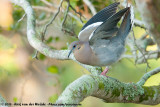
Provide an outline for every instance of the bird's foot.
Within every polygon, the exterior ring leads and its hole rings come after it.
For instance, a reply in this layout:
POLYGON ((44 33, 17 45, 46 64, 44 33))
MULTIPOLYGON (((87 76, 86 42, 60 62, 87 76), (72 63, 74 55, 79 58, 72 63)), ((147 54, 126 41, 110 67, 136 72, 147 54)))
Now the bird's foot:
POLYGON ((109 68, 107 66, 105 69, 101 74, 102 75, 107 77, 109 76, 106 76, 106 75, 109 70, 109 68))

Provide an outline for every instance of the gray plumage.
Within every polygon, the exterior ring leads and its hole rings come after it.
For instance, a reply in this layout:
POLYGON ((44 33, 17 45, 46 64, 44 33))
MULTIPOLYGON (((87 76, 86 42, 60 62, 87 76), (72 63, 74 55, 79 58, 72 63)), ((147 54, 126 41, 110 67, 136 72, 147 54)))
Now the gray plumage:
MULTIPOLYGON (((112 64, 119 60, 121 56, 124 52, 125 48, 125 40, 130 31, 131 27, 131 17, 130 8, 128 7, 126 8, 125 8, 116 13, 112 14, 108 17, 106 17, 106 20, 101 23, 98 23, 98 25, 96 21, 96 26, 95 26, 93 31, 91 32, 89 36, 88 35, 84 36, 79 36, 79 40, 81 41, 76 41, 71 44, 70 46, 71 52, 69 53, 73 52, 75 57, 79 62, 90 65, 97 66, 107 66, 112 64), (120 20, 122 16, 124 16, 123 20, 119 29, 117 26, 117 24, 120 20), (85 41, 84 37, 85 37, 89 38, 85 41), (125 13, 125 17, 124 15, 125 13)), ((89 27, 82 30, 86 31, 85 29, 87 29, 92 26, 88 25, 89 27)), ((116 5, 115 6, 116 9, 118 4, 116 5)), ((79 32, 82 34, 83 34, 83 32, 79 32)), ((93 16, 96 17, 98 16, 93 16)), ((70 53, 68 56, 69 57, 70 53)))
POLYGON ((95 15, 93 16, 95 17, 93 17, 83 26, 81 30, 85 29, 87 26, 97 22, 103 22, 111 16, 116 13, 117 7, 117 6, 121 3, 118 2, 114 3, 108 6, 107 7, 100 11, 95 15))
POLYGON ((120 20, 121 18, 129 8, 124 8, 126 9, 121 10, 115 14, 111 16, 107 19, 106 20, 106 21, 99 26, 93 33, 90 37, 89 43, 92 44, 92 42, 93 42, 99 38, 103 39, 104 37, 104 39, 110 37, 114 36, 112 35, 114 34, 118 31, 117 24, 120 20))
POLYGON ((119 2, 115 2, 117 3, 114 3, 105 8, 92 17, 82 28, 78 36, 79 40, 82 41, 89 41, 89 38, 92 32, 105 21, 111 16, 116 13, 117 8, 120 3, 119 2))

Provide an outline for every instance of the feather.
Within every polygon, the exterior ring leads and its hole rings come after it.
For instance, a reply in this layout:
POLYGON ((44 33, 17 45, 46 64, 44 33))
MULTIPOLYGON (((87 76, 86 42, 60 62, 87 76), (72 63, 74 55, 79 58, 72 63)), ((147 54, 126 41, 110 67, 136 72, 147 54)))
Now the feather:
POLYGON ((121 18, 129 8, 127 8, 129 7, 125 8, 121 10, 107 19, 106 21, 99 26, 98 27, 93 33, 91 37, 90 35, 89 41, 91 45, 95 40, 96 40, 101 37, 101 38, 105 38, 112 37, 114 33, 118 31, 117 24, 120 20, 121 18), (107 35, 102 35, 104 34, 100 32, 105 32, 109 34, 107 35), (113 33, 110 33, 111 32, 113 33))
POLYGON ((100 11, 95 15, 82 27, 81 31, 87 27, 87 26, 97 22, 103 22, 111 16, 116 13, 117 8, 120 3, 119 2, 115 2, 117 3, 114 3, 108 6, 102 10, 100 11))

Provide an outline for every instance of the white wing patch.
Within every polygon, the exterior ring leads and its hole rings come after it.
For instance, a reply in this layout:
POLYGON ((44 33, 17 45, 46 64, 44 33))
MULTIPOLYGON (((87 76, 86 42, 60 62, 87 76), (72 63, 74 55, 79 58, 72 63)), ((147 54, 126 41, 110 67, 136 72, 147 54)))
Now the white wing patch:
POLYGON ((100 25, 104 22, 97 22, 95 23, 94 23, 90 25, 89 25, 84 29, 81 31, 80 32, 78 36, 79 40, 82 41, 89 41, 89 38, 92 38, 89 36, 93 36, 91 35, 94 30, 100 25))

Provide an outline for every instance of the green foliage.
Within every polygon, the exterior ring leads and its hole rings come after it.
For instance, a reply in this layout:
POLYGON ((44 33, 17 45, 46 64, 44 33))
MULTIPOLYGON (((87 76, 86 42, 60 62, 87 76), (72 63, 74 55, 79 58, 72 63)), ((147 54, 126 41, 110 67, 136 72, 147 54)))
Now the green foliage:
POLYGON ((53 65, 49 67, 48 66, 47 71, 52 74, 57 74, 58 72, 58 67, 53 65))
POLYGON ((17 9, 13 11, 12 15, 14 19, 14 21, 17 21, 23 16, 24 12, 20 7, 17 7, 17 9))
POLYGON ((45 60, 46 56, 40 53, 38 58, 41 60, 45 60))
POLYGON ((59 37, 55 37, 55 41, 59 41, 61 39, 59 37))
POLYGON ((18 98, 16 97, 13 98, 14 103, 17 103, 18 102, 18 98))
POLYGON ((77 6, 79 6, 83 5, 83 1, 82 0, 78 0, 80 1, 77 1, 77 6))
POLYGON ((47 44, 49 44, 53 42, 57 42, 61 40, 60 39, 57 35, 57 37, 53 37, 51 36, 44 42, 47 44))
POLYGON ((49 100, 50 103, 55 103, 58 98, 58 94, 53 94, 55 95, 50 96, 48 100, 49 100))
POLYGON ((46 41, 46 44, 48 44, 52 42, 53 41, 53 37, 50 36, 46 41))
POLYGON ((21 23, 18 23, 18 20, 21 19, 21 18, 24 14, 24 12, 21 8, 17 7, 19 9, 15 9, 17 10, 13 11, 12 15, 14 20, 14 22, 11 26, 11 30, 16 30, 20 28, 21 27, 21 23))

